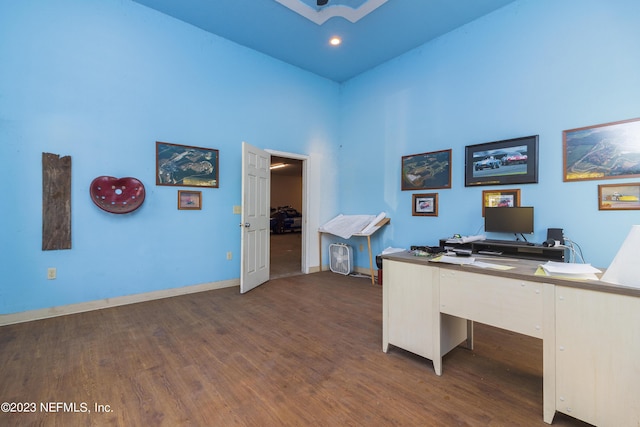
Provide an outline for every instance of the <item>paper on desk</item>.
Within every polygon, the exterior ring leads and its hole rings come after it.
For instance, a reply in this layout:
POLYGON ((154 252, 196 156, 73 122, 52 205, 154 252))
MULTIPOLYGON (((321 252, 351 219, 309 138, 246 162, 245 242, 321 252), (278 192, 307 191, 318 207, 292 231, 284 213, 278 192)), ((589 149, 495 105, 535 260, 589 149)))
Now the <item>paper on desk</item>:
POLYGON ((435 262, 439 262, 452 264, 463 265, 473 264, 476 258, 470 257, 463 257, 443 255, 432 259, 429 261, 435 262))
POLYGON ((599 280, 595 273, 601 273, 601 270, 594 267, 589 264, 567 263, 549 261, 546 263, 540 265, 546 275, 578 279, 586 279, 599 280))
POLYGON ((542 268, 549 273, 577 274, 598 273, 602 271, 588 264, 569 263, 548 261, 546 264, 542 264, 542 268))
POLYGON ((488 263, 480 261, 475 261, 472 265, 481 268, 490 268, 500 270, 507 270, 515 268, 515 267, 500 264, 488 263))

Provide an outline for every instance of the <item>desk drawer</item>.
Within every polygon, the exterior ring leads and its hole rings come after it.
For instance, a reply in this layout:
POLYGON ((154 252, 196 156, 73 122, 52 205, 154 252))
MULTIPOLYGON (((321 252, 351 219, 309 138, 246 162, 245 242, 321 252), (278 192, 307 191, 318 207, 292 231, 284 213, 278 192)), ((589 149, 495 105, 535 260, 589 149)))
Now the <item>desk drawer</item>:
POLYGON ((441 312, 542 339, 543 300, 542 295, 542 284, 534 282, 452 270, 441 268, 440 273, 440 308, 441 312))

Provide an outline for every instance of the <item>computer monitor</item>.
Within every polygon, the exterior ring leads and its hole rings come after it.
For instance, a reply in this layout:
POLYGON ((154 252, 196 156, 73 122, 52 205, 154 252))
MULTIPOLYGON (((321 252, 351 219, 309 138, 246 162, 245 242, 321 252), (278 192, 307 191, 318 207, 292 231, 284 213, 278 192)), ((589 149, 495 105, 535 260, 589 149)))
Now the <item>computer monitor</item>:
POLYGON ((485 207, 485 232, 498 232, 522 234, 532 234, 534 231, 534 215, 533 207, 485 207))

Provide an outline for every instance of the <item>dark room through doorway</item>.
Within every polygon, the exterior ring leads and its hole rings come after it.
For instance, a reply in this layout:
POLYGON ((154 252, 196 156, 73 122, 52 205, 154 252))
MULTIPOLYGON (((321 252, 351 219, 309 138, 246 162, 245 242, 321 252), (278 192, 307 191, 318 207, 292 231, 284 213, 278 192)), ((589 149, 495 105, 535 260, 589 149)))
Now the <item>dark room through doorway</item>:
POLYGON ((301 160, 271 155, 271 194, 270 198, 271 216, 270 249, 270 279, 302 274, 302 227, 304 223, 303 218, 303 161, 301 160))

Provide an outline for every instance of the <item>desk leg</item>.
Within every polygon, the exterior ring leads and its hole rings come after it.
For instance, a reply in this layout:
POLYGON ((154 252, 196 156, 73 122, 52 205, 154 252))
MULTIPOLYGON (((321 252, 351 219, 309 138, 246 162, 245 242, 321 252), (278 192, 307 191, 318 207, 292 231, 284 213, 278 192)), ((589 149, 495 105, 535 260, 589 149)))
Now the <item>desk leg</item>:
POLYGON ((322 272, 322 232, 319 232, 318 234, 319 248, 319 271, 322 272))
POLYGON ((553 420, 556 410, 556 362, 555 353, 556 349, 555 318, 555 304, 556 300, 555 291, 555 286, 550 284, 545 283, 543 286, 543 418, 546 423, 551 424, 553 420))
POLYGON ((434 370, 436 375, 441 376, 442 374, 442 357, 440 356, 434 356, 433 362, 434 370))
POLYGON ((474 346, 474 336, 473 321, 469 320, 467 320, 467 337, 465 345, 466 349, 473 350, 474 346))
POLYGON ((382 292, 383 292, 382 317, 382 349, 384 353, 387 353, 389 349, 389 286, 383 288, 382 292))
MULTIPOLYGON (((431 312, 430 316, 432 326, 431 335, 433 351, 432 352, 432 359, 434 370, 436 375, 441 376, 442 372, 443 337, 442 314, 440 312, 440 299, 439 270, 438 268, 433 268, 431 274, 431 281, 432 285, 431 294, 431 307, 427 308, 427 312, 431 312)), ((383 292, 389 286, 383 284, 383 292)))

